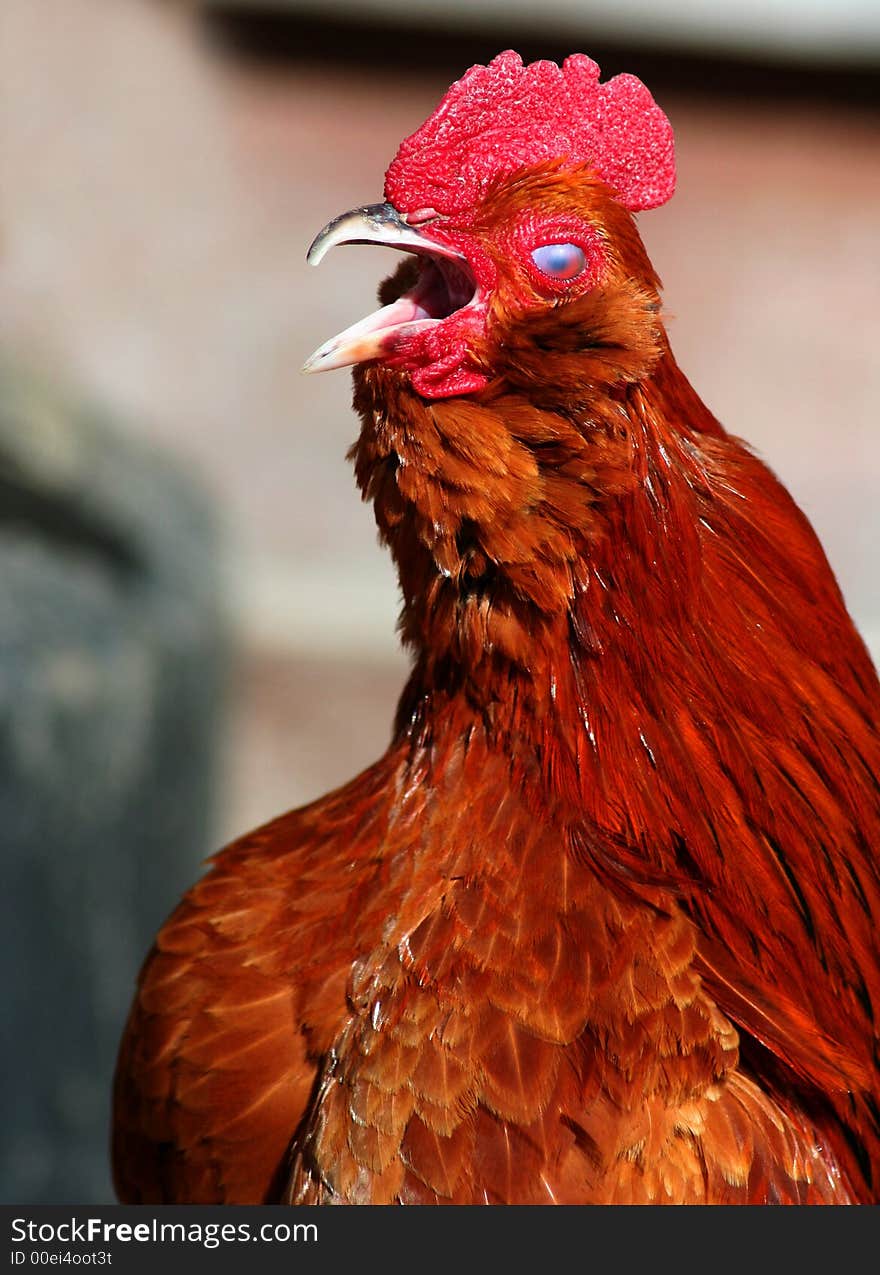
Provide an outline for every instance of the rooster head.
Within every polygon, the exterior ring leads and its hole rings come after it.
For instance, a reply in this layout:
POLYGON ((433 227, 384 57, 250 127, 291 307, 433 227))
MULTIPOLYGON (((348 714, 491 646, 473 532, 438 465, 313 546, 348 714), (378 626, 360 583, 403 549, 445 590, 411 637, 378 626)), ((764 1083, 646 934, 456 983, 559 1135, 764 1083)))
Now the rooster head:
POLYGON ((629 214, 661 205, 673 194, 675 179, 672 127, 643 84, 630 74, 599 83, 599 66, 585 55, 571 55, 561 67, 545 60, 525 66, 517 54, 507 50, 487 66, 473 66, 446 94, 430 118, 402 143, 386 174, 384 203, 360 207, 335 218, 317 235, 307 258, 316 265, 332 246, 343 243, 377 243, 412 254, 379 292, 383 307, 322 345, 304 366, 310 372, 375 361, 406 374, 416 392, 428 400, 477 392, 502 373, 508 330, 539 332, 543 318, 571 313, 572 326, 583 326, 582 308, 602 292, 639 289, 640 310, 656 311, 657 280, 629 214))

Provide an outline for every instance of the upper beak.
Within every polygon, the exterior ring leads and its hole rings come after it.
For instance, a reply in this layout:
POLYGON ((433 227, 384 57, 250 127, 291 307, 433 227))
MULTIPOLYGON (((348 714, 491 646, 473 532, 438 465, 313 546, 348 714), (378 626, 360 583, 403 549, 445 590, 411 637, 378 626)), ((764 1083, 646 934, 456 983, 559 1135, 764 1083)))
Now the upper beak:
MULTIPOLYGON (((316 266, 333 246, 346 243, 373 243, 414 253, 465 263, 464 254, 425 235, 407 223, 404 217, 389 202, 356 208, 335 218, 319 232, 308 251, 307 261, 316 266)), ((434 322, 414 296, 407 294, 358 322, 320 346, 305 363, 302 370, 308 372, 339 368, 378 357, 389 347, 393 340, 434 322)))
POLYGON ((307 253, 308 263, 316 267, 333 246, 345 243, 374 243, 416 253, 427 253, 463 260, 462 253, 431 240, 409 224, 390 202, 359 207, 334 218, 317 235, 307 253))

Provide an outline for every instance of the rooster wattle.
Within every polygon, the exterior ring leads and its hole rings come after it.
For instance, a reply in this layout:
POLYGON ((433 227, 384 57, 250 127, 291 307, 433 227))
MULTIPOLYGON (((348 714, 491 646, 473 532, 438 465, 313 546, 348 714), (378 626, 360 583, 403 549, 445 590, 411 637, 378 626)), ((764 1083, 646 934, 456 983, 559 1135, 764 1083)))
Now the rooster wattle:
POLYGON ((662 324, 658 282, 631 215, 665 202, 675 188, 672 129, 644 86, 628 75, 600 84, 598 67, 585 56, 527 66, 511 51, 467 72, 399 151, 386 174, 385 201, 336 218, 315 240, 313 262, 335 243, 378 242, 408 253, 380 294, 383 308, 318 349, 311 370, 355 365, 356 478, 398 566, 403 602, 401 629, 414 663, 385 756, 342 789, 266 825, 221 852, 162 929, 143 970, 120 1052, 115 1091, 114 1163, 119 1197, 129 1203, 843 1203, 880 1201, 878 1014, 880 1010, 880 685, 813 530, 777 478, 709 413, 676 365, 662 324))

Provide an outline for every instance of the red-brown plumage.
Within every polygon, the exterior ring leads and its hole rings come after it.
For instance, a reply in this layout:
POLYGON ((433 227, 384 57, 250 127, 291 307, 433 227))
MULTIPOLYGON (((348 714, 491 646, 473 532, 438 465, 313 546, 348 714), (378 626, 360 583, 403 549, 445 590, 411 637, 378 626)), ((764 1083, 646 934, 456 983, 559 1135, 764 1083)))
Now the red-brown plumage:
MULTIPOLYGON (((589 166, 564 160, 499 175, 461 219, 425 231, 495 271, 464 347, 455 324, 450 356, 474 373, 478 391, 418 393, 411 371, 425 351, 405 342, 357 368, 355 402, 363 427, 352 453, 358 482, 400 570, 403 634, 415 661, 386 756, 340 791, 268 825, 224 851, 161 932, 143 974, 119 1059, 114 1144, 118 1190, 123 1200, 462 1203, 880 1201, 877 1049, 880 789, 880 685, 812 529, 773 474, 708 413, 673 361, 660 317, 658 283, 629 214, 589 166), (547 296, 515 245, 524 216, 529 226, 590 225, 603 251, 566 295, 547 296)), ((382 288, 386 304, 411 288, 418 271, 407 265, 382 288)), ((443 317, 431 331, 432 349, 442 348, 443 317)))

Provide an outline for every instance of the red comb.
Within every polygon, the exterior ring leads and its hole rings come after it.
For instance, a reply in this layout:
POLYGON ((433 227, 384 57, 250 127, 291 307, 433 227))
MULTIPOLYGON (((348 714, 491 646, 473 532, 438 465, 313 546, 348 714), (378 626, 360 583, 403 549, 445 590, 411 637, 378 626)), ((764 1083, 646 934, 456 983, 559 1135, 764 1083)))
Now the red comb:
POLYGON ((624 73, 600 85, 598 65, 582 53, 568 57, 561 68, 546 60, 524 66, 518 54, 509 50, 495 57, 488 66, 474 65, 448 91, 429 119, 402 143, 386 174, 385 195, 402 213, 430 207, 447 216, 473 206, 488 183, 497 175, 553 158, 592 166, 630 211, 654 208, 671 197, 675 184, 674 146, 671 125, 644 85, 636 77, 624 73))

